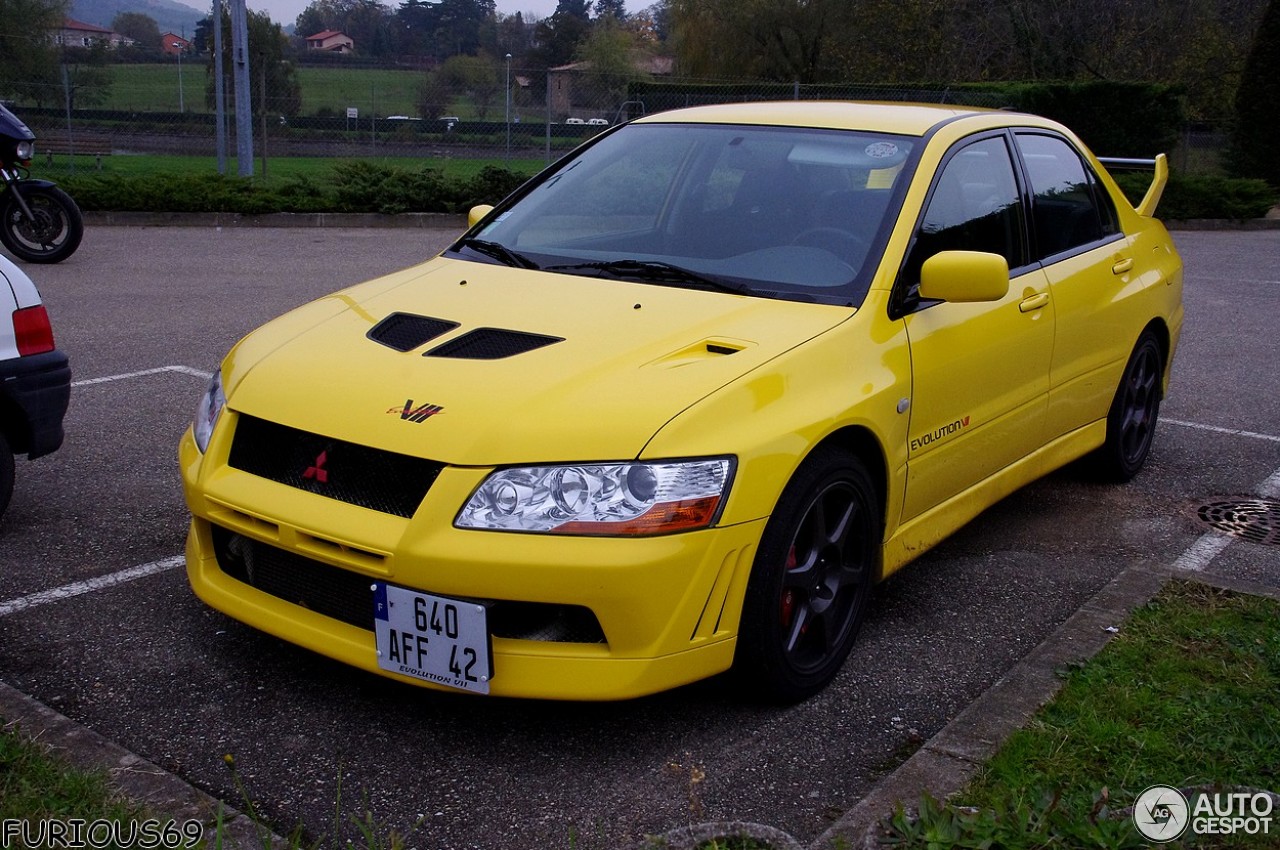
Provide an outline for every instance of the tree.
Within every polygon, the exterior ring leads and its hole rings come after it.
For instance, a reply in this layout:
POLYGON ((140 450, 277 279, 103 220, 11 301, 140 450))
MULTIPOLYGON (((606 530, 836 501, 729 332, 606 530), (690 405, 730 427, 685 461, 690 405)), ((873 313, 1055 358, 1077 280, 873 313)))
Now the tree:
POLYGON ((353 39, 356 52, 371 56, 383 56, 391 54, 395 40, 393 34, 395 18, 390 8, 375 0, 314 0, 295 19, 295 31, 304 38, 326 30, 341 31, 353 39))
POLYGON ((134 41, 140 48, 157 51, 161 49, 161 33, 155 19, 143 13, 137 12, 120 12, 112 20, 111 29, 120 34, 134 41))
POLYGON ((57 49, 47 34, 60 28, 66 12, 66 3, 61 0, 0 0, 0 95, 39 105, 58 102, 61 97, 57 49))
POLYGON ((832 44, 847 36, 848 28, 841 25, 855 4, 845 0, 670 0, 670 12, 681 72, 688 75, 749 77, 779 81, 815 82, 822 78, 830 65, 827 53, 832 44))
POLYGON ((452 101, 452 89, 439 71, 433 71, 426 74, 417 91, 416 104, 419 116, 430 121, 434 121, 446 113, 452 101))
POLYGON ((589 0, 559 0, 555 13, 538 24, 536 39, 540 46, 532 53, 533 62, 541 67, 550 68, 568 64, 573 61, 579 46, 589 33, 591 28, 589 0))
POLYGON ((627 21, 628 16, 625 9, 625 0, 594 0, 594 9, 597 21, 602 21, 611 18, 619 22, 627 21))
POLYGON ((615 107, 623 101, 629 83, 646 75, 636 69, 636 60, 639 53, 636 35, 616 19, 608 17, 598 20, 580 47, 576 57, 586 66, 582 72, 583 88, 581 95, 597 105, 615 107))
POLYGON ((1280 0, 1270 0, 1255 36, 1235 99, 1235 117, 1232 136, 1232 155, 1231 170, 1238 175, 1264 178, 1273 187, 1280 188, 1280 139, 1274 129, 1274 108, 1280 101, 1280 0))
POLYGON ((103 41, 96 41, 89 47, 67 47, 62 50, 62 92, 67 108, 71 110, 95 106, 103 102, 109 93, 113 75, 108 65, 108 53, 110 49, 103 41))
POLYGON ((440 79, 454 96, 465 95, 471 99, 478 117, 482 120, 486 118, 489 107, 497 100, 504 90, 504 65, 490 58, 455 55, 446 60, 438 70, 440 79))

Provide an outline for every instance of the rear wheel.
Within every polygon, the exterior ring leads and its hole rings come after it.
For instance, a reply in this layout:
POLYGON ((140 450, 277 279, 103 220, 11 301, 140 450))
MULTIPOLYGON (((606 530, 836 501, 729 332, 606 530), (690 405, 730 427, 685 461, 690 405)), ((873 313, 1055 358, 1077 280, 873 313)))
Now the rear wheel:
POLYGON ((1106 441, 1093 457, 1094 467, 1103 478, 1118 482, 1128 481, 1140 471, 1149 456, 1157 422, 1162 389, 1164 359, 1160 343, 1152 332, 1146 331, 1139 339, 1126 366, 1108 415, 1106 441))
POLYGON ((770 699, 791 702, 804 699, 823 689, 841 669, 862 623, 880 555, 881 517, 875 486, 860 460, 834 449, 820 449, 804 462, 784 491, 766 527, 748 585, 734 664, 735 673, 747 688, 770 699))
POLYGON ((18 258, 31 263, 56 263, 70 256, 79 247, 83 234, 83 222, 81 212, 73 199, 58 187, 23 188, 20 183, 11 187, 0 202, 0 242, 18 258), (24 200, 32 216, 27 216, 13 194, 22 191, 24 200))

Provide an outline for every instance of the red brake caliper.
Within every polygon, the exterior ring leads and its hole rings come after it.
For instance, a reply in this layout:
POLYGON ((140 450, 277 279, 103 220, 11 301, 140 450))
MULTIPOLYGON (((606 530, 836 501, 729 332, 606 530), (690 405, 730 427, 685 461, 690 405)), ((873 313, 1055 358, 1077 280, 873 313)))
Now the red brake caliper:
MULTIPOLYGON (((794 615, 795 601, 795 591, 787 587, 783 592, 781 600, 781 618, 784 626, 789 626, 794 615)), ((796 547, 792 545, 789 549, 785 565, 785 571, 793 571, 797 565, 796 547)))

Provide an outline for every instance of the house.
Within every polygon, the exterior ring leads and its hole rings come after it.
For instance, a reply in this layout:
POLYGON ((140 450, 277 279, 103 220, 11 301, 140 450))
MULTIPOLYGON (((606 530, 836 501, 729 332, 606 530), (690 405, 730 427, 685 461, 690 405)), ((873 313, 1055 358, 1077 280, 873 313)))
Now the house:
POLYGON ((54 43, 60 46, 77 47, 90 47, 97 43, 104 43, 113 48, 135 44, 133 40, 109 29, 69 18, 64 18, 62 27, 53 33, 54 43))
POLYGON ((191 41, 171 32, 166 32, 161 37, 161 48, 164 53, 168 55, 177 55, 191 52, 191 41))
POLYGON ((327 30, 305 38, 308 50, 317 50, 345 54, 353 52, 354 48, 353 39, 342 32, 327 30))
MULTIPOLYGON (((591 62, 578 62, 548 69, 548 90, 551 103, 551 111, 558 114, 567 115, 575 111, 584 111, 573 107, 582 105, 574 103, 575 97, 574 87, 575 81, 591 68, 591 62)), ((670 57, 642 56, 633 60, 633 67, 638 72, 652 76, 668 76, 672 74, 674 60, 670 57)), ((617 104, 610 104, 611 108, 616 108, 617 104)))

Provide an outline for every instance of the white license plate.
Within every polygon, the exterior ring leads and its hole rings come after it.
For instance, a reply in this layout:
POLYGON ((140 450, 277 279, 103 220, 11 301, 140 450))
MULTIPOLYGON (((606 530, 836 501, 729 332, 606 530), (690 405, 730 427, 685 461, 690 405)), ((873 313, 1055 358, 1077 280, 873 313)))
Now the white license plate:
POLYGON ((492 671, 486 608, 481 605, 419 592, 377 581, 373 586, 375 603, 375 636, 379 667, 383 669, 453 688, 487 694, 492 671))

